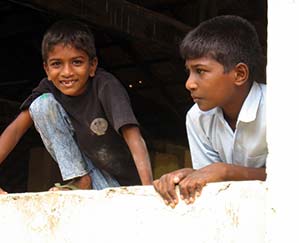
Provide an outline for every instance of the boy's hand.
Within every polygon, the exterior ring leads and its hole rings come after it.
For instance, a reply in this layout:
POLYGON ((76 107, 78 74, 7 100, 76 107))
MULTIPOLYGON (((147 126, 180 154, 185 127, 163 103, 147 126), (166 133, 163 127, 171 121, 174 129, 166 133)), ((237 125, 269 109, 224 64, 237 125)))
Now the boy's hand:
POLYGON ((153 184, 155 189, 162 197, 163 198, 166 205, 170 205, 173 209, 175 207, 178 202, 178 198, 175 189, 176 185, 178 185, 187 175, 191 174, 194 170, 195 169, 188 168, 184 168, 164 175, 159 179, 154 181, 153 184))
POLYGON ((1 188, 0 189, 0 194, 6 194, 8 193, 1 188))
POLYGON ((226 170, 226 164, 222 163, 214 163, 209 165, 198 170, 196 170, 188 175, 182 180, 180 181, 179 186, 181 199, 185 201, 188 204, 193 203, 195 200, 196 196, 200 196, 202 189, 207 183, 212 182, 216 182, 223 181, 225 180, 226 170))

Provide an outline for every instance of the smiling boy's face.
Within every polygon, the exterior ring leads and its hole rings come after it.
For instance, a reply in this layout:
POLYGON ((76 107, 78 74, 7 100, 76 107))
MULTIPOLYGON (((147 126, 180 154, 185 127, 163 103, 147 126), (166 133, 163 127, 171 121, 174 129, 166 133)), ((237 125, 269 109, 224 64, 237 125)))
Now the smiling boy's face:
POLYGON ((49 80, 51 80, 57 89, 61 91, 64 94, 70 96, 76 96, 80 95, 85 91, 87 86, 88 78, 94 76, 97 66, 97 58, 90 60, 87 54, 83 51, 77 49, 71 45, 57 44, 48 54, 47 62, 44 63, 44 68, 47 74, 49 80))

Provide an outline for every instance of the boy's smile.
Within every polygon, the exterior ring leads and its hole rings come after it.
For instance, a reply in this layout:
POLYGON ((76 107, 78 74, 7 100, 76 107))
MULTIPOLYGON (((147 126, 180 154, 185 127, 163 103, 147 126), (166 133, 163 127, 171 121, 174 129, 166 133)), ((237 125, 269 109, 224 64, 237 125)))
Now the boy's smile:
POLYGON ((234 84, 234 69, 226 73, 224 71, 224 67, 219 63, 213 59, 208 57, 200 57, 202 58, 190 59, 186 60, 186 68, 189 72, 189 76, 186 82, 185 86, 190 92, 192 98, 194 102, 198 105, 201 110, 205 111, 218 107, 224 108, 232 105, 234 98, 235 85, 234 84))
POLYGON ((44 68, 48 76, 48 79, 52 81, 56 88, 60 90, 64 94, 70 96, 77 96, 82 94, 85 90, 87 86, 88 78, 94 76, 96 71, 97 63, 97 59, 90 60, 88 55, 83 51, 77 49, 71 45, 57 44, 48 54, 47 62, 44 63, 44 68))

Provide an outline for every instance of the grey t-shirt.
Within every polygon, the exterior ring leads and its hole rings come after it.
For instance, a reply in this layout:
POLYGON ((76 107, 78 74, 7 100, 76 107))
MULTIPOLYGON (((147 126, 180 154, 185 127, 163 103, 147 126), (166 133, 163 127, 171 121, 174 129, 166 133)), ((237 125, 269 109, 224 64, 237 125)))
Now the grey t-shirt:
POLYGON ((52 93, 68 114, 75 130, 75 137, 81 151, 85 153, 93 162, 95 166, 107 172, 118 180, 121 185, 135 185, 140 184, 140 180, 130 152, 123 138, 120 133, 120 128, 126 125, 139 125, 133 112, 127 92, 117 79, 111 74, 102 69, 98 69, 94 78, 89 80, 87 89, 81 96, 67 96, 62 93, 55 87, 51 81, 43 79, 21 106, 22 110, 28 108, 34 99, 44 93, 52 93))

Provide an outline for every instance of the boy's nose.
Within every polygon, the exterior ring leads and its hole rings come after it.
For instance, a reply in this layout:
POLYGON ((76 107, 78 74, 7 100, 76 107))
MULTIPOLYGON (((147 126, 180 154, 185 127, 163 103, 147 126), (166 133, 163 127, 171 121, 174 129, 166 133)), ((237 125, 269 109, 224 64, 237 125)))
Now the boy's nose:
POLYGON ((62 70, 62 74, 61 72, 62 75, 67 77, 72 75, 73 73, 73 71, 70 65, 66 64, 66 66, 65 64, 62 70))
POLYGON ((195 81, 192 77, 190 74, 185 84, 186 89, 190 91, 195 90, 197 87, 197 85, 195 81))

